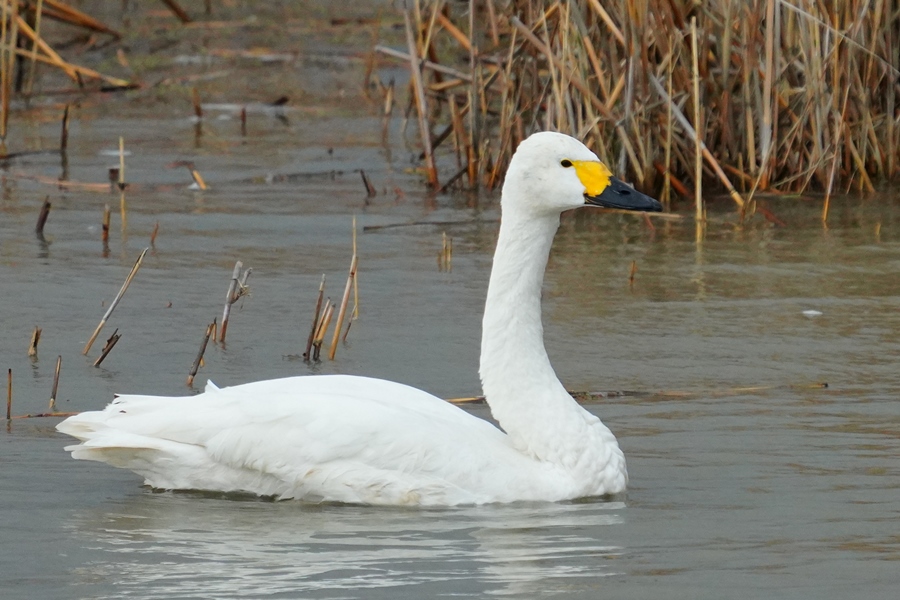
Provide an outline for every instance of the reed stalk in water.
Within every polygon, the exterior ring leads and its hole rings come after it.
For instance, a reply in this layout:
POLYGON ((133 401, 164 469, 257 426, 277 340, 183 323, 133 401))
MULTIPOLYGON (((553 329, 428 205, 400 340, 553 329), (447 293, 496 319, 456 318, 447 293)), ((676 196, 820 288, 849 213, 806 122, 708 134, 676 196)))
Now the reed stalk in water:
POLYGON ((226 336, 232 305, 237 302, 240 298, 249 293, 249 289, 247 286, 247 281, 252 271, 250 268, 243 270, 241 261, 236 261, 231 280, 226 296, 226 301, 224 307, 219 342, 224 342, 226 336))
POLYGON ((82 355, 87 355, 91 347, 105 324, 127 290, 138 271, 146 254, 150 248, 145 248, 139 256, 122 286, 113 301, 110 305, 97 327, 83 349, 82 355))
POLYGON ((311 359, 311 352, 320 321, 320 317, 322 306, 326 277, 323 273, 320 283, 312 324, 303 355, 303 357, 306 361, 311 359))
POLYGON ((35 326, 32 335, 28 351, 28 356, 33 358, 37 357, 38 346, 42 331, 40 327, 35 326))
POLYGON ((43 203, 39 214, 35 229, 36 234, 39 238, 43 238, 43 233, 49 214, 51 207, 48 196, 43 203))
POLYGON ((335 354, 347 308, 353 284, 356 277, 356 273, 358 258, 355 252, 352 257, 347 281, 339 309, 331 344, 329 351, 329 359, 334 360, 335 354))
POLYGON ((93 364, 94 367, 99 367, 99 366, 110 352, 122 336, 118 332, 118 327, 113 333, 107 340, 102 350, 100 355, 93 364))
POLYGON ((203 361, 203 359, 209 340, 216 328, 216 321, 214 318, 213 322, 208 325, 198 353, 192 364, 187 380, 187 386, 192 387, 194 379, 203 361))
POLYGON ((61 354, 57 359, 55 370, 54 378, 48 409, 51 414, 57 412, 56 401, 58 390, 61 367, 61 354))

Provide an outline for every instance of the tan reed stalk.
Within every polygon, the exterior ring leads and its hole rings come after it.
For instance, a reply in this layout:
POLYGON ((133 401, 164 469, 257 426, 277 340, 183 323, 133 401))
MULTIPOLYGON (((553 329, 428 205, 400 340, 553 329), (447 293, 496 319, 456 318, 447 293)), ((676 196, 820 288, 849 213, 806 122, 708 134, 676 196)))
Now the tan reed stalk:
MULTIPOLYGON (((25 83, 24 94, 30 96, 32 92, 36 69, 37 60, 36 59, 38 48, 37 43, 32 43, 30 62, 28 76, 25 83)), ((35 20, 34 29, 36 37, 40 37, 43 9, 43 0, 37 0, 35 7, 35 20)))
MULTIPOLYGON (((763 100, 759 139, 760 143, 760 154, 768 158, 770 148, 773 143, 773 85, 775 74, 774 56, 775 52, 775 8, 776 0, 766 0, 766 27, 764 76, 762 100, 763 100)), ((762 176, 761 185, 764 190, 769 188, 769 163, 760 165, 762 176)))
POLYGON ((700 79, 698 59, 698 42, 696 17, 692 17, 691 22, 693 90, 694 124, 696 133, 694 137, 695 147, 695 169, 694 173, 695 183, 695 219, 698 223, 702 221, 704 212, 702 192, 702 134, 700 86, 700 79))
POLYGON ((243 271, 241 261, 236 261, 231 280, 226 296, 226 301, 224 306, 219 341, 224 343, 226 335, 232 305, 249 292, 246 284, 247 280, 252 271, 251 267, 243 271))
POLYGON ((48 195, 43 203, 39 214, 35 229, 36 234, 40 237, 43 237, 43 233, 49 214, 51 207, 48 195))
POLYGON ((125 180, 125 163, 124 142, 124 138, 120 136, 119 139, 119 163, 118 182, 118 186, 120 190, 124 190, 126 185, 125 180))
POLYGON ((118 333, 118 327, 106 342, 105 346, 102 350, 100 355, 93 364, 94 367, 98 367, 103 361, 113 348, 121 337, 118 333))
POLYGON ((7 422, 11 420, 12 392, 12 370, 10 367, 8 370, 7 387, 6 415, 7 422))
POLYGON ((41 328, 36 326, 33 331, 28 351, 28 356, 33 358, 37 357, 37 353, 39 341, 41 336, 42 330, 41 328))
POLYGON ((61 355, 59 355, 57 359, 56 364, 53 384, 49 401, 48 411, 51 413, 57 412, 56 401, 58 390, 61 367, 61 355))
POLYGON ((124 189, 120 193, 120 227, 124 241, 126 237, 127 225, 127 212, 126 199, 124 189))
POLYGON ((308 360, 312 357, 310 353, 314 342, 320 322, 320 315, 322 307, 326 276, 323 273, 319 288, 312 324, 303 356, 304 360, 308 360))
POLYGON ((404 9, 404 20, 407 42, 410 58, 410 65, 413 90, 423 148, 425 155, 427 176, 429 185, 434 188, 439 188, 437 168, 432 150, 430 132, 427 122, 428 111, 423 87, 422 74, 419 65, 419 58, 411 22, 409 11, 404 9))
POLYGON ((340 305, 331 344, 329 351, 329 359, 334 360, 339 339, 348 304, 353 283, 356 277, 356 273, 358 258, 355 252, 352 257, 347 281, 340 305))
POLYGON ((634 282, 637 271, 637 265, 636 261, 632 261, 629 270, 629 276, 628 278, 630 287, 633 287, 634 282))
POLYGON ((202 363, 204 355, 210 339, 216 327, 216 320, 215 320, 207 326, 198 354, 193 362, 187 378, 187 386, 192 387, 194 379, 202 363))
POLYGON ((156 222, 150 236, 150 246, 155 249, 155 241, 157 237, 159 229, 159 221, 156 221, 156 222))
POLYGON ((17 2, 2 0, 2 15, 0 15, 0 141, 5 141, 7 136, 10 102, 13 91, 13 84, 14 50, 17 35, 15 29, 16 17, 19 4, 17 2))
POLYGON ((84 348, 82 354, 86 356, 100 331, 107 321, 115 308, 118 304, 134 278, 140 267, 145 256, 150 248, 145 248, 139 256, 122 286, 87 343, 84 348))
POLYGON ((384 99, 383 112, 383 116, 386 118, 391 115, 393 110, 394 100, 395 83, 392 79, 385 88, 384 99))
POLYGON ((324 338, 331 321, 335 307, 335 304, 330 302, 330 299, 326 304, 325 310, 322 316, 315 340, 314 341, 313 360, 318 361, 320 356, 321 348, 324 338))

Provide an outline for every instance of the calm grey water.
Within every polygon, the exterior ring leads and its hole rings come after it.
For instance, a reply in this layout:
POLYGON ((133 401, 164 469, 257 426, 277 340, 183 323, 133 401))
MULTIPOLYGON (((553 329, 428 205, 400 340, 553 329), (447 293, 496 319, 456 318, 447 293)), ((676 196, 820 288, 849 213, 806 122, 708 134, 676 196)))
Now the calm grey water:
MULTIPOLYGON (((765 203, 786 225, 774 228, 759 217, 740 227, 726 202, 713 205, 705 240, 697 245, 691 220, 655 221, 653 231, 638 217, 583 212, 565 216, 551 259, 544 294, 546 345, 561 378, 570 389, 633 391, 589 406, 616 432, 628 458, 632 486, 622 501, 473 507, 427 510, 264 502, 253 499, 150 491, 131 473, 69 459, 53 419, 15 419, 0 434, 0 586, 2 598, 325 598, 534 597, 647 599, 796 598, 896 598, 900 579, 900 199, 888 190, 877 197, 837 199, 827 230, 819 222, 820 199, 769 199, 765 203), (639 267, 633 285, 627 279, 632 260, 639 267)), ((225 346, 211 344, 198 379, 224 385, 297 374, 345 372, 398 380, 446 397, 478 395, 477 362, 481 311, 498 217, 497 197, 424 194, 395 118, 385 145, 373 108, 351 105, 328 79, 319 92, 343 107, 336 113, 287 112, 288 121, 255 112, 243 138, 233 113, 209 111, 200 137, 195 135, 186 98, 165 109, 118 98, 84 102, 73 124, 67 178, 78 182, 103 182, 120 134, 128 132, 126 223, 121 222, 118 193, 57 188, 29 177, 58 178, 63 167, 55 154, 22 158, 0 168, 0 368, 13 370, 14 415, 46 410, 57 356, 63 356, 58 403, 62 411, 99 409, 117 392, 190 394, 184 382, 207 323, 219 314, 235 259, 253 268, 250 296, 236 305, 225 346), (334 360, 310 366, 300 361, 321 273, 328 274, 328 295, 339 297, 350 262, 352 215, 358 217, 360 315, 334 360), (158 241, 88 357, 80 351, 158 222, 158 241), (191 192, 186 171, 164 168, 178 158, 194 160, 212 189, 191 192), (444 230, 453 238, 453 271, 439 272, 436 260, 444 230), (34 222, 45 195, 53 202, 44 242, 34 238, 34 222), (99 222, 104 203, 115 212, 108 254, 100 243, 99 222), (100 368, 90 366, 115 327, 123 337, 100 368), (365 202, 358 168, 371 175, 380 195, 365 202), (44 328, 36 361, 25 356, 32 329, 44 328), (451 223, 370 229, 419 221, 451 223)), ((54 147, 59 107, 48 103, 17 114, 9 149, 54 147)), ((263 79, 277 80, 281 71, 270 66, 263 79)), ((345 80, 359 77, 360 59, 345 80)))

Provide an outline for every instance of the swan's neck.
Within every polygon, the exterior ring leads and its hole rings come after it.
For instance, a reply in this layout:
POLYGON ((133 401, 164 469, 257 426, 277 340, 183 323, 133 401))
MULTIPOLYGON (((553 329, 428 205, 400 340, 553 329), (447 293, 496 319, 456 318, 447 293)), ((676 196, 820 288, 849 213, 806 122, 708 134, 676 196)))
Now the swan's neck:
POLYGON ((514 213, 503 216, 489 284, 484 316, 480 372, 485 396, 493 414, 517 448, 539 459, 557 462, 576 445, 584 443, 585 418, 594 419, 574 402, 557 378, 544 348, 541 315, 541 287, 552 241, 559 224, 558 216, 520 218, 514 213))

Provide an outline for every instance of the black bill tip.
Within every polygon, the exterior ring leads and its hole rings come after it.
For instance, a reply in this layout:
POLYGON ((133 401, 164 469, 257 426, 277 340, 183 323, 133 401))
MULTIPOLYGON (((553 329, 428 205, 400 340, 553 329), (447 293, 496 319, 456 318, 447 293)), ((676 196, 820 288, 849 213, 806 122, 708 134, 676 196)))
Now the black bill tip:
POLYGON ((603 207, 646 212, 659 212, 663 209, 660 202, 636 190, 627 184, 612 176, 609 185, 597 196, 584 195, 586 204, 603 207))

